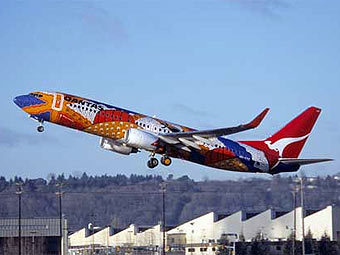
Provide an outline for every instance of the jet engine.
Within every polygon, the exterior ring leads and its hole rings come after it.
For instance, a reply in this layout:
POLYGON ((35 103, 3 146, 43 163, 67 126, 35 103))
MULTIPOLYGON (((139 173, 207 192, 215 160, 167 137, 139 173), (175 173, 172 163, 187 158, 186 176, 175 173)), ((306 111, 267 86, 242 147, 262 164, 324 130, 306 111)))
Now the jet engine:
POLYGON ((142 149, 150 151, 154 151, 157 147, 153 144, 159 139, 157 136, 145 131, 139 129, 131 128, 126 132, 125 139, 125 144, 132 147, 140 149, 142 149))
POLYGON ((131 153, 135 153, 139 151, 135 148, 130 147, 123 144, 118 143, 112 139, 106 138, 101 138, 100 145, 101 148, 115 152, 126 155, 128 155, 131 153))

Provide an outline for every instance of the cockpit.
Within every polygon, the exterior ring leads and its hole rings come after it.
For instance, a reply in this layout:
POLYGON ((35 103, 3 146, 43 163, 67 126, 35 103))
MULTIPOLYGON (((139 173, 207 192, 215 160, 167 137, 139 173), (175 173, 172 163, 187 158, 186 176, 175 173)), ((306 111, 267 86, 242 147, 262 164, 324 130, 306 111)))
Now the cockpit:
POLYGON ((38 93, 29 93, 29 95, 31 95, 37 98, 40 98, 44 96, 38 93))

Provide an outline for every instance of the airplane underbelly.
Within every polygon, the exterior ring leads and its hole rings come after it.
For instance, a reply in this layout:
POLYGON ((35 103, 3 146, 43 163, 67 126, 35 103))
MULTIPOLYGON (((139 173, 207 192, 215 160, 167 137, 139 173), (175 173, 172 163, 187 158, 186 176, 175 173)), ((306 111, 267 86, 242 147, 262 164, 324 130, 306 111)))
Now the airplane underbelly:
POLYGON ((216 162, 209 164, 209 166, 216 168, 227 170, 243 172, 249 172, 249 169, 246 164, 245 164, 238 158, 230 158, 232 159, 227 159, 216 162))

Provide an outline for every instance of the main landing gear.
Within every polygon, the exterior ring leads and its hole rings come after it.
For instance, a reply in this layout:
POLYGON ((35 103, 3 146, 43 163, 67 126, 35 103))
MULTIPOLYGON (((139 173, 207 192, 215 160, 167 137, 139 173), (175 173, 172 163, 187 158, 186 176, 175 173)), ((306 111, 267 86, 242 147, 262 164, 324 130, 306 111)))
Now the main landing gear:
POLYGON ((152 157, 148 160, 147 165, 149 168, 155 168, 158 164, 159 163, 157 159, 153 157, 152 157))
MULTIPOLYGON (((154 156, 154 154, 151 154, 150 158, 147 163, 147 166, 150 168, 155 168, 159 163, 159 162, 154 156)), ((171 158, 165 155, 161 157, 161 163, 166 166, 169 166, 170 165, 172 161, 171 158)))
POLYGON ((161 157, 161 163, 166 166, 169 166, 172 162, 171 158, 165 155, 161 157))

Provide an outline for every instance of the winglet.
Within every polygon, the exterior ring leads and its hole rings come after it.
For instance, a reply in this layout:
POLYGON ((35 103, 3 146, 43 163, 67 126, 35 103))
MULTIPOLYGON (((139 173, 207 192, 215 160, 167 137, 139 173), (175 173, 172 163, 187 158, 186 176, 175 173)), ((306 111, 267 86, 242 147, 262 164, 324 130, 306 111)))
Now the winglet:
POLYGON ((269 110, 269 108, 264 109, 258 116, 257 116, 250 122, 244 125, 245 127, 250 128, 255 128, 260 125, 260 124, 268 112, 269 110))

